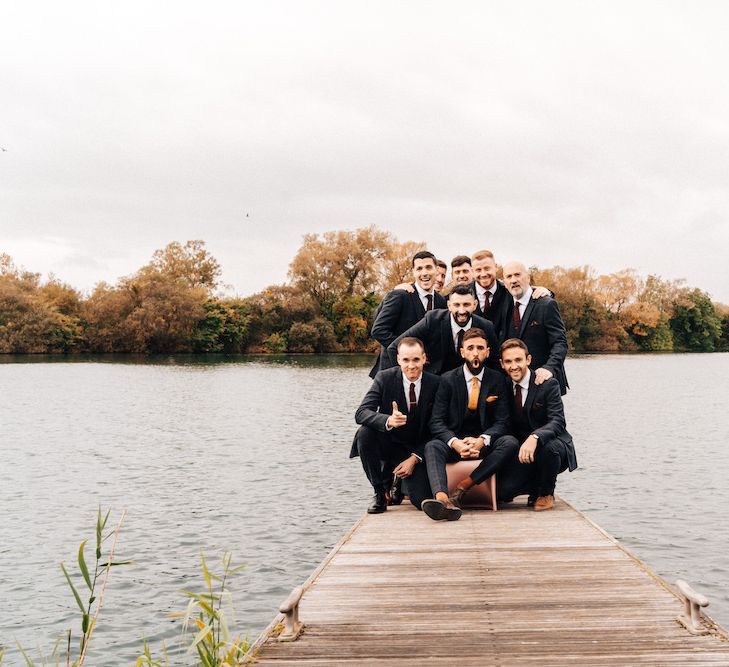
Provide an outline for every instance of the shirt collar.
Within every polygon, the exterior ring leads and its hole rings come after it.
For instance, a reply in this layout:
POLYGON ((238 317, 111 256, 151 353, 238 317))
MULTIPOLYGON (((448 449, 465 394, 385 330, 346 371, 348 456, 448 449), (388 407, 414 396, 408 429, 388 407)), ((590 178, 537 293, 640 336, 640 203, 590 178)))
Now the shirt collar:
POLYGON ((473 327, 473 317, 469 318, 468 324, 462 327, 457 324, 452 314, 449 311, 449 316, 451 325, 452 333, 454 337, 457 335, 458 331, 462 329, 466 331, 473 327))
POLYGON ((407 389, 411 383, 411 382, 415 384, 417 389, 419 387, 422 381, 423 374, 421 372, 421 374, 416 380, 412 381, 407 378, 405 374, 405 373, 402 374, 403 378, 403 384, 407 389))
POLYGON ((475 282, 476 290, 479 298, 483 296, 485 292, 489 292, 494 295, 498 287, 498 283, 499 282, 495 281, 490 288, 484 288, 477 282, 475 282))
MULTIPOLYGON (((533 290, 534 289, 530 286, 525 292, 518 300, 520 304, 527 305, 532 296, 533 290)), ((516 303, 517 299, 514 299, 516 303)))
POLYGON ((467 383, 471 384, 471 381, 474 377, 478 379, 480 384, 482 382, 484 373, 484 367, 482 367, 480 371, 477 375, 473 375, 469 370, 467 365, 464 363, 463 365, 464 375, 466 379, 467 383))
POLYGON ((528 391, 530 382, 531 374, 531 370, 527 367, 527 372, 519 383, 513 383, 514 391, 517 384, 522 387, 522 390, 528 391))
POLYGON ((421 300, 427 295, 431 295, 431 297, 434 293, 434 287, 431 291, 427 291, 422 288, 416 281, 414 285, 417 292, 421 300))

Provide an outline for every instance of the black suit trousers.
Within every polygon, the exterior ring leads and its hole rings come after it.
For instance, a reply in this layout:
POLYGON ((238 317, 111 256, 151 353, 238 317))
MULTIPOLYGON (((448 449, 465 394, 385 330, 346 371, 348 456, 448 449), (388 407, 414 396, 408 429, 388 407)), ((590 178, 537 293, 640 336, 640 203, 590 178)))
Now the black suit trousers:
POLYGON ((540 443, 537 448, 535 455, 536 481, 537 485, 534 494, 538 496, 554 495, 557 475, 567 469, 569 460, 566 445, 560 440, 556 438, 545 444, 540 443))
POLYGON ((410 449, 404 444, 398 442, 391 437, 389 432, 384 433, 362 425, 357 432, 357 449, 365 473, 374 490, 377 491, 389 489, 392 479, 392 472, 397 465, 411 455, 410 449))

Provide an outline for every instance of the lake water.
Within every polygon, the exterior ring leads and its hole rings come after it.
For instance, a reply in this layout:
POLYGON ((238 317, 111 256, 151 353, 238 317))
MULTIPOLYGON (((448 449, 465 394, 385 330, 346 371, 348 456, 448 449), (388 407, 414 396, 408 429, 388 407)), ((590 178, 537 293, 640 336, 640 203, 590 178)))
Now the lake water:
MULTIPOLYGON (((369 385, 370 358, 363 356, 211 359, 182 357, 155 362, 131 359, 61 360, 9 357, 0 362, 0 643, 13 647, 17 638, 36 659, 69 626, 78 631, 78 611, 58 565, 61 560, 74 569, 79 542, 93 538, 97 506, 112 509, 109 525, 128 509, 115 556, 135 563, 112 571, 88 664, 110 666, 132 664, 146 637, 157 654, 164 639, 176 665, 186 663, 179 650, 180 621, 165 616, 186 606, 180 588, 201 590, 200 552, 215 564, 226 549, 248 567, 232 582, 239 629, 253 637, 274 617, 278 604, 308 575, 367 506, 371 494, 358 461, 347 458, 354 428, 353 413, 369 385)), ((729 453, 728 438, 729 354, 699 355, 589 356, 567 360, 572 389, 565 399, 568 426, 576 441, 580 470, 560 475, 557 491, 671 582, 683 577, 710 598, 709 614, 729 628, 729 521, 729 453)), ((18 654, 10 650, 7 665, 21 664, 18 654)))

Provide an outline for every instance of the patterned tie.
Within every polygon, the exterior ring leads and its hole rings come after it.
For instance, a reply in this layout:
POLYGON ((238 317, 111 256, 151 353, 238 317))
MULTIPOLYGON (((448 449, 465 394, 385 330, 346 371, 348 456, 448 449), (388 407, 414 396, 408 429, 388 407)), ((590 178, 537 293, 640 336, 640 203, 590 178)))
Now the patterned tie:
POLYGON ((415 410, 417 406, 417 400, 415 388, 415 383, 410 383, 409 394, 409 404, 408 411, 412 414, 415 410))
POLYGON ((519 332, 521 323, 521 318, 519 310, 520 303, 518 300, 514 302, 514 312, 513 314, 514 326, 517 333, 519 332))
POLYGON ((473 377, 469 396, 468 409, 474 411, 476 410, 478 403, 480 388, 479 381, 477 377, 473 377))
POLYGON ((514 393, 516 411, 518 416, 521 417, 523 412, 522 389, 521 384, 516 384, 515 387, 515 395, 514 393))
POLYGON ((463 344, 463 339, 465 331, 464 329, 459 329, 457 335, 456 350, 457 354, 460 354, 460 350, 463 344))
POLYGON ((431 294, 426 294, 426 298, 427 302, 426 311, 431 311, 433 308, 433 295, 431 294))
POLYGON ((491 296, 492 296, 491 292, 487 290, 484 295, 484 302, 482 307, 482 311, 483 315, 487 315, 489 313, 491 305, 491 296))

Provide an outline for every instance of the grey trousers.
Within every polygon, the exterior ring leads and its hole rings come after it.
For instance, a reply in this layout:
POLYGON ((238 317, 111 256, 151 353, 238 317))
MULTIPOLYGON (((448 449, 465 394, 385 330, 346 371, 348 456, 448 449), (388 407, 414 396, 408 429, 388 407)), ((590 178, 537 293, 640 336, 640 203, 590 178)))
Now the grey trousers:
MULTIPOLYGON (((425 459, 429 482, 433 496, 439 492, 448 493, 446 470, 446 464, 463 460, 457 452, 441 440, 432 440, 425 444, 425 459)), ((505 465, 518 454, 520 443, 512 436, 507 435, 499 438, 488 447, 484 447, 480 453, 481 462, 471 474, 472 479, 478 484, 482 482, 505 465)))

